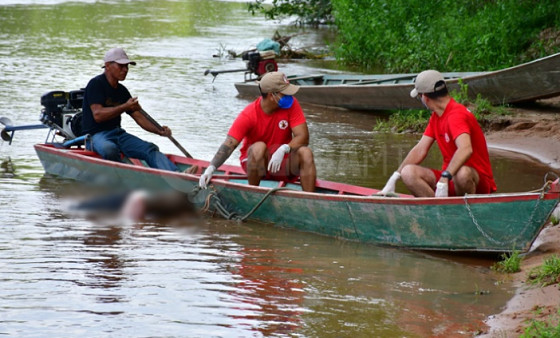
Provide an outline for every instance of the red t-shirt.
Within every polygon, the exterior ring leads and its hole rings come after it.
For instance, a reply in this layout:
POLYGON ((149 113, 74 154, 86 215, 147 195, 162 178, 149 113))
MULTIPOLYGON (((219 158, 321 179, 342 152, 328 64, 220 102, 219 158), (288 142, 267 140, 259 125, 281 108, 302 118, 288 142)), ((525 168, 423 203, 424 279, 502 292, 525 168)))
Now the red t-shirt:
POLYGON ((442 171, 446 169, 457 148, 454 140, 461 134, 466 133, 470 135, 473 152, 469 159, 465 163, 465 165, 472 167, 481 175, 491 182, 492 190, 496 192, 496 185, 494 180, 486 142, 483 132, 473 114, 464 106, 451 99, 440 118, 434 111, 430 118, 429 123, 424 133, 428 137, 434 138, 437 142, 443 157, 442 171))
POLYGON ((278 109, 270 115, 264 112, 261 107, 261 103, 262 97, 259 98, 247 106, 238 116, 229 130, 228 135, 243 143, 241 150, 240 162, 243 162, 247 157, 247 150, 253 144, 260 141, 265 143, 271 154, 281 145, 289 143, 292 139, 292 128, 297 126, 306 122, 302 109, 295 97, 292 107, 288 109, 278 109))

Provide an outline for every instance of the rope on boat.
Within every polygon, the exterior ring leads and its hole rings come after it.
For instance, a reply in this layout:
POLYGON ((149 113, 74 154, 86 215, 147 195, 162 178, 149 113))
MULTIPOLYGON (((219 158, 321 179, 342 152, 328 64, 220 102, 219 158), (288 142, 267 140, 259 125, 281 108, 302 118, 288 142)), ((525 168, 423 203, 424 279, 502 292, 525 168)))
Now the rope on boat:
MULTIPOLYGON (((224 218, 230 220, 234 220, 242 222, 249 218, 253 213, 257 211, 260 206, 273 194, 278 191, 283 190, 295 190, 287 187, 278 187, 272 189, 268 191, 252 209, 246 214, 242 216, 234 212, 230 212, 223 204, 222 201, 215 190, 209 193, 205 200, 204 205, 201 210, 203 212, 208 212, 212 208, 220 214, 224 218)), ((196 195, 200 191, 200 187, 196 187, 192 192, 196 195)))
POLYGON ((272 189, 265 194, 261 199, 247 214, 237 220, 242 221, 244 221, 249 217, 263 204, 266 199, 274 193, 281 190, 295 190, 287 187, 278 187, 272 189))
MULTIPOLYGON (((529 192, 529 193, 534 192, 532 193, 540 192, 540 194, 531 213, 530 217, 523 228, 516 237, 508 241, 499 241, 495 239, 482 228, 473 213, 468 202, 467 194, 464 195, 465 206, 473 222, 477 228, 480 233, 487 239, 493 243, 501 245, 514 243, 527 229, 532 222, 536 211, 546 192, 552 181, 547 179, 547 178, 550 173, 545 174, 545 182, 542 188, 529 192)), ((559 177, 556 174, 552 173, 557 177, 559 177)))
MULTIPOLYGON (((236 214, 227 210, 223 205, 220 198, 218 196, 215 190, 209 193, 205 199, 205 203, 201 209, 201 212, 205 213, 209 211, 213 205, 215 211, 216 211, 224 218, 229 220, 234 218, 236 214)), ((199 186, 196 192, 200 191, 199 186)))

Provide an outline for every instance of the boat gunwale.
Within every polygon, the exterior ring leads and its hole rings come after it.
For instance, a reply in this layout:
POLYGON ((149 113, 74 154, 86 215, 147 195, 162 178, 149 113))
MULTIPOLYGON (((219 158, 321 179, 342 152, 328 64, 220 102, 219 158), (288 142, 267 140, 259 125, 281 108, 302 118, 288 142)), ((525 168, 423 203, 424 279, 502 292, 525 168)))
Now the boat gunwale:
MULTIPOLYGON (((364 80, 361 82, 347 83, 330 85, 320 84, 298 84, 298 86, 309 87, 358 87, 365 87, 372 86, 376 87, 389 86, 393 87, 400 86, 409 86, 414 84, 413 80, 417 77, 418 73, 405 73, 401 74, 372 74, 371 77, 380 76, 385 76, 388 78, 373 79, 375 78, 364 80), (383 83, 386 81, 402 80, 405 79, 410 79, 410 82, 400 83, 383 83), (378 82, 376 83, 368 83, 370 82, 378 82)), ((323 75, 304 75, 300 76, 296 75, 286 77, 291 81, 298 81, 310 79, 322 78, 324 80, 345 80, 347 79, 361 81, 361 78, 366 78, 371 75, 365 74, 354 74, 349 77, 342 74, 327 74, 323 75)), ((447 83, 459 80, 457 79, 473 78, 479 76, 483 76, 493 72, 487 72, 482 71, 478 72, 448 72, 442 73, 447 83)), ((251 82, 241 82, 238 84, 243 84, 254 85, 251 82)))

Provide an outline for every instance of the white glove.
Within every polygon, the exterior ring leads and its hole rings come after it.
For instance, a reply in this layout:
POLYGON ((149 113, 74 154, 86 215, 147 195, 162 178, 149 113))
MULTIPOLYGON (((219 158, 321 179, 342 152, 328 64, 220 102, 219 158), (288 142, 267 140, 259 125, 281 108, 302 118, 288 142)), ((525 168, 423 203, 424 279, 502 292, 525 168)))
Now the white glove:
POLYGON ((396 183, 400 178, 401 176, 399 172, 395 171, 389 179, 384 187, 381 191, 380 193, 382 194, 395 193, 396 183))
POLYGON ((199 183, 200 188, 205 189, 207 188, 207 185, 211 178, 213 173, 216 169, 217 168, 213 165, 209 165, 203 174, 200 176, 199 183))
POLYGON ((274 153, 272 156, 268 165, 268 171, 274 173, 278 172, 280 169, 285 154, 290 152, 290 147, 288 144, 284 144, 278 148, 274 153))
POLYGON ((448 197, 448 183, 439 182, 436 184, 435 197, 448 197))

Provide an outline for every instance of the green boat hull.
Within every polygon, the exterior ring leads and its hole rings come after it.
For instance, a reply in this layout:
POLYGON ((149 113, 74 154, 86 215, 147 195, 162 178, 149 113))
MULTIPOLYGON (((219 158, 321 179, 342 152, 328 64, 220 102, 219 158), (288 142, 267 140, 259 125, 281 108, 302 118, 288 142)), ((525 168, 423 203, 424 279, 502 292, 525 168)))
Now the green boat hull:
MULTIPOLYGON (((58 149, 48 145, 35 145, 36 151, 47 173, 66 178, 97 184, 130 188, 179 190, 193 195, 193 202, 201 207, 210 199, 216 202, 211 207, 216 209, 218 204, 228 213, 281 227, 365 243, 426 250, 496 252, 527 251, 557 205, 559 197, 558 181, 545 193, 522 193, 479 195, 445 198, 382 197, 347 193, 342 190, 319 188, 317 193, 302 192, 298 184, 288 184, 278 191, 270 191, 279 185, 274 181, 263 181, 259 187, 249 186, 245 178, 232 178, 214 179, 209 189, 198 191, 198 175, 151 169, 141 165, 133 165, 106 161, 75 150, 58 149)), ((173 160, 180 165, 193 163, 207 166, 207 162, 172 156, 173 160)))
MULTIPOLYGON (((512 200, 507 198, 468 196, 464 198, 456 198, 444 204, 431 204, 422 199, 363 198, 356 197, 339 198, 335 200, 311 198, 281 192, 268 198, 251 216, 251 219, 273 223, 278 226, 361 242, 411 248, 437 250, 484 251, 502 252, 515 250, 527 251, 557 204, 557 199, 542 199, 539 194, 526 195, 524 200, 512 200)), ((261 200, 264 194, 224 187, 218 188, 220 199, 228 203, 227 207, 241 215, 249 213, 250 209, 261 200)))

